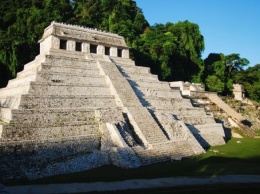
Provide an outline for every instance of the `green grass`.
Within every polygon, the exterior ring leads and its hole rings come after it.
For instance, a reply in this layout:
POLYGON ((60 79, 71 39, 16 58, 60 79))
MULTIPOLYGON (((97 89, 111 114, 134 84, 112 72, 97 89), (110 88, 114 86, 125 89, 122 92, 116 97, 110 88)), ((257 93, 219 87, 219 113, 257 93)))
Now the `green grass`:
POLYGON ((217 156, 225 158, 233 158, 249 160, 247 159, 259 158, 260 160, 260 139, 255 138, 234 138, 230 140, 225 145, 212 147, 207 151, 207 153, 201 156, 201 159, 207 158, 213 156, 217 156), (216 154, 211 150, 217 150, 221 152, 217 154, 216 154))
POLYGON ((113 166, 105 166, 87 171, 67 175, 63 175, 46 178, 33 181, 29 181, 25 180, 17 184, 34 184, 59 183, 82 182, 111 181, 140 178, 155 178, 162 177, 185 176, 206 176, 232 174, 260 174, 260 139, 246 138, 242 139, 232 139, 225 144, 227 145, 211 147, 206 154, 187 159, 184 159, 180 162, 171 162, 155 164, 133 169, 124 169, 113 166), (218 153, 212 151, 217 149, 218 153), (240 140, 240 144, 236 142, 240 140))

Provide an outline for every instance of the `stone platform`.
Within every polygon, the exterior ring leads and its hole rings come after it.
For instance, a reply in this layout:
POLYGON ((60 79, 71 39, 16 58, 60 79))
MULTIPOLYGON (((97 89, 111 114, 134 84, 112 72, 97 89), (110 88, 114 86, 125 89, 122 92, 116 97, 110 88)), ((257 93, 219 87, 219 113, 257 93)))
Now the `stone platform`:
POLYGON ((7 181, 24 178, 32 179, 62 174, 77 172, 105 165, 112 164, 125 168, 133 168, 148 164, 170 160, 175 160, 205 153, 204 146, 225 144, 222 125, 216 124, 212 116, 206 114, 203 109, 193 107, 190 101, 182 98, 179 90, 173 90, 168 83, 159 81, 156 75, 152 75, 149 68, 135 66, 135 62, 129 59, 129 52, 123 37, 97 30, 53 22, 50 26, 46 28, 40 43, 40 54, 31 62, 27 64, 22 72, 18 73, 17 78, 10 80, 6 88, 0 89, 0 180, 7 181))

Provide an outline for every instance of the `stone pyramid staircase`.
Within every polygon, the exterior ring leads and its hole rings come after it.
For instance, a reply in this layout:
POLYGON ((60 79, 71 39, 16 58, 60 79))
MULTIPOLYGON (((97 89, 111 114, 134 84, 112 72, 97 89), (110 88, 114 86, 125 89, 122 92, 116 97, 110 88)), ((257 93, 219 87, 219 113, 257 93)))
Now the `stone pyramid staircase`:
POLYGON ((110 89, 106 84, 105 77, 100 74, 95 63, 85 59, 84 54, 80 53, 77 55, 73 54, 73 57, 65 57, 61 55, 72 56, 68 51, 60 50, 56 51, 51 51, 46 57, 40 56, 33 62, 25 66, 24 71, 20 72, 15 80, 10 80, 6 88, 2 89, 0 93, 1 105, 1 120, 9 125, 2 125, 2 133, 1 138, 4 141, 35 140, 38 138, 42 139, 68 137, 77 135, 84 136, 92 135, 98 137, 98 126, 95 122, 95 110, 99 108, 117 108, 114 96, 110 94, 110 89), (27 120, 38 121, 36 122, 30 122, 27 120))
POLYGON ((157 76, 150 74, 150 68, 135 66, 135 62, 129 59, 129 51, 122 37, 112 34, 76 26, 60 24, 55 22, 46 28, 41 43, 41 54, 25 66, 23 71, 18 74, 16 79, 10 80, 6 88, 0 89, 0 179, 34 178, 81 171, 104 165, 112 164, 127 168, 170 160, 177 160, 206 152, 201 145, 225 144, 222 126, 216 124, 211 116, 206 114, 203 109, 193 107, 189 100, 182 98, 180 91, 170 88, 169 83, 159 81, 157 76))
MULTIPOLYGON (((212 145, 221 145, 225 143, 224 138, 225 136, 222 125, 216 123, 212 115, 207 115, 203 108, 193 107, 189 99, 182 98, 179 90, 170 89, 168 82, 160 82, 156 76, 151 74, 149 68, 135 66, 134 62, 128 59, 120 59, 111 57, 111 60, 115 63, 122 74, 126 78, 138 97, 144 107, 148 109, 158 124, 165 132, 170 140, 176 139, 178 137, 187 138, 187 131, 191 131, 196 138, 204 147, 208 147, 212 145), (214 130, 219 131, 213 136, 216 138, 207 138, 215 134, 214 130), (180 120, 185 123, 185 125, 179 124, 180 120), (186 126, 190 130, 183 130, 186 126), (179 130, 180 125, 182 125, 182 130, 179 130), (185 135, 181 134, 185 131, 185 135)), ((191 133, 188 137, 192 138, 191 133)))
MULTIPOLYGON (((90 154, 100 150, 101 137, 100 126, 100 122, 97 116, 97 110, 112 109, 118 110, 115 98, 111 93, 109 87, 106 83, 105 76, 101 74, 95 62, 86 59, 83 53, 74 53, 64 50, 53 50, 43 56, 39 55, 34 61, 25 66, 24 70, 18 74, 16 79, 10 80, 6 88, 0 89, 1 121, 0 126, 0 155, 1 159, 0 164, 1 173, 7 179, 21 176, 25 174, 29 177, 46 170, 50 164, 63 163, 68 160, 90 154), (34 172, 29 175, 33 166, 34 172), (10 161, 14 162, 10 166, 10 161)), ((91 168, 102 163, 107 164, 109 161, 103 158, 95 162, 91 161, 91 168)), ((99 153, 91 158, 100 157, 99 153)), ((65 167, 61 173, 67 173, 65 167)))
MULTIPOLYGON (((138 146, 133 148, 143 164, 148 164, 160 161, 165 161, 176 158, 178 154, 180 158, 203 153, 205 153, 192 134, 184 123, 175 117, 172 113, 172 108, 169 108, 172 104, 173 99, 183 100, 179 91, 173 90, 170 88, 168 83, 164 82, 160 82, 156 76, 151 74, 149 68, 135 66, 134 62, 128 59, 114 58, 110 57, 112 62, 116 65, 121 74, 124 76, 135 93, 141 104, 141 107, 145 107, 164 134, 167 139, 160 139, 156 131, 153 131, 149 125, 145 127, 155 135, 153 141, 147 141, 150 143, 148 147, 142 147, 138 146)), ((137 115, 141 112, 137 109, 134 114, 143 119, 145 117, 137 115)), ((146 133, 144 137, 149 137, 146 133)))

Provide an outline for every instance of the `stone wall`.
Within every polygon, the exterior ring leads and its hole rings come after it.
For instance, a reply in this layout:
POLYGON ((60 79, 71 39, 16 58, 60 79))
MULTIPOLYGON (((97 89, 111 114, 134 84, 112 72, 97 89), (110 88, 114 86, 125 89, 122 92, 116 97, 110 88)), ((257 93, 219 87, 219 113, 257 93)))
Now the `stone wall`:
MULTIPOLYGON (((37 178, 58 174, 68 173, 68 170, 71 171, 73 170, 68 167, 62 171, 64 172, 51 170, 50 167, 60 165, 60 163, 63 163, 78 156, 87 156, 99 150, 100 144, 100 137, 94 136, 90 136, 86 137, 78 137, 58 139, 50 139, 43 141, 28 141, 16 142, 0 143, 0 177, 2 181, 13 181, 13 180, 37 178), (50 171, 47 173, 47 169, 50 171)), ((92 168, 107 162, 106 156, 103 160, 99 159, 93 162, 93 166, 89 166, 92 168)), ((79 170, 74 166, 75 172, 79 170)))
POLYGON ((94 29, 71 25, 60 23, 52 22, 52 24, 45 29, 42 39, 39 41, 40 45, 40 52, 45 53, 52 49, 58 49, 62 48, 70 51, 78 51, 87 53, 91 52, 91 45, 97 46, 96 54, 105 55, 105 47, 108 47, 110 51, 109 52, 111 56, 117 56, 125 58, 129 58, 129 50, 127 46, 123 37, 116 34, 109 33, 94 29), (63 48, 62 45, 61 40, 62 42, 67 45, 63 48), (77 47, 77 45, 78 44, 81 46, 77 47))

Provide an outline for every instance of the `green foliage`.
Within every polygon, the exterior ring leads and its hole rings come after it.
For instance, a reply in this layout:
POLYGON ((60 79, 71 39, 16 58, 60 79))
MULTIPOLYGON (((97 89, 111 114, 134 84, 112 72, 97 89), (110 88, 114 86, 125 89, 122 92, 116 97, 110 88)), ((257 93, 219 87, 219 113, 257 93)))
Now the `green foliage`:
POLYGON ((217 92, 221 93, 223 91, 225 86, 223 82, 215 75, 210 75, 206 78, 205 83, 209 91, 213 92, 217 92))
POLYGON ((224 94, 231 94, 233 89, 233 83, 237 82, 234 80, 235 75, 238 79, 239 73, 243 71, 243 67, 247 65, 249 62, 248 60, 244 58, 240 58, 239 54, 231 54, 226 56, 222 53, 218 54, 214 53, 212 53, 204 60, 205 68, 203 74, 203 81, 205 82, 206 90, 217 92, 224 94))
POLYGON ((241 70, 243 69, 243 67, 248 65, 249 63, 249 61, 245 58, 240 58, 239 54, 235 54, 237 53, 233 54, 227 55, 225 61, 226 59, 226 65, 228 68, 228 74, 230 75, 231 73, 234 69, 241 70))
POLYGON ((201 59, 201 53, 204 49, 204 42, 203 37, 200 33, 199 28, 196 24, 191 23, 187 21, 182 22, 178 22, 177 24, 168 23, 164 25, 162 24, 157 24, 154 26, 150 27, 150 29, 145 31, 145 33, 133 41, 132 47, 140 52, 139 55, 150 56, 150 59, 144 58, 136 58, 137 64, 141 64, 150 63, 151 68, 154 73, 158 74, 160 79, 170 81, 174 80, 195 81, 199 83, 203 67, 203 62, 201 59))
POLYGON ((208 90, 215 91, 226 94, 231 92, 233 83, 242 83, 245 87, 248 96, 259 102, 259 67, 257 66, 252 69, 242 70, 249 62, 246 58, 240 58, 239 54, 231 54, 226 56, 222 54, 210 54, 204 62, 201 58, 201 53, 204 49, 204 39, 200 32, 198 25, 188 21, 178 22, 175 24, 169 22, 165 24, 157 24, 153 26, 149 26, 141 9, 137 7, 136 2, 132 0, 27 0, 1 0, 0 9, 0 87, 6 86, 8 80, 15 77, 17 72, 22 70, 24 65, 33 59, 39 52, 39 46, 37 42, 40 38, 45 28, 53 21, 69 23, 95 28, 119 34, 125 37, 127 43, 130 48, 130 56, 139 65, 150 67, 152 72, 159 75, 159 79, 170 81, 178 81, 203 82, 208 90))
POLYGON ((247 96, 256 101, 260 102, 260 64, 258 64, 253 67, 249 67, 248 69, 237 72, 234 76, 234 81, 243 85, 245 85, 244 86, 246 93, 247 96))
POLYGON ((27 63, 32 60, 39 52, 39 46, 37 42, 40 38, 42 34, 45 27, 50 24, 50 22, 54 20, 59 21, 65 21, 69 19, 72 15, 72 8, 69 0, 59 0, 54 1, 48 0, 30 0, 18 1, 2 0, 0 8, 0 20, 2 25, 0 27, 0 69, 4 71, 5 75, 0 77, 0 86, 4 86, 7 82, 7 78, 8 79, 15 77, 17 72, 23 70, 23 65, 27 63))

